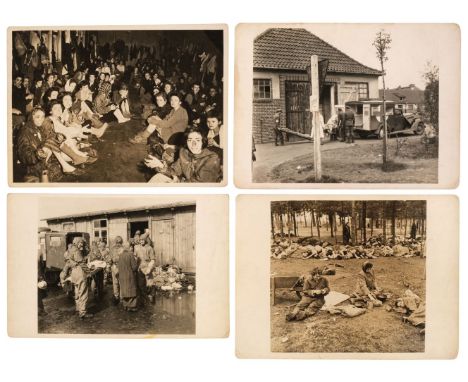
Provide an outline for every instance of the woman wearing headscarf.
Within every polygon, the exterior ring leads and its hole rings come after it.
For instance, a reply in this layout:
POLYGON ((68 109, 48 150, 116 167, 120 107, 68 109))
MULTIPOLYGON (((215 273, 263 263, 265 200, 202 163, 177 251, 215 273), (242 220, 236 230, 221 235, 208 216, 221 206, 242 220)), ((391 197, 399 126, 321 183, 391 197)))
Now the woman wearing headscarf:
POLYGON ((120 109, 111 101, 110 96, 112 85, 108 82, 103 82, 100 87, 97 95, 94 100, 94 105, 97 112, 102 115, 101 121, 106 122, 118 121, 119 123, 123 123, 129 121, 130 119, 124 117, 120 109))

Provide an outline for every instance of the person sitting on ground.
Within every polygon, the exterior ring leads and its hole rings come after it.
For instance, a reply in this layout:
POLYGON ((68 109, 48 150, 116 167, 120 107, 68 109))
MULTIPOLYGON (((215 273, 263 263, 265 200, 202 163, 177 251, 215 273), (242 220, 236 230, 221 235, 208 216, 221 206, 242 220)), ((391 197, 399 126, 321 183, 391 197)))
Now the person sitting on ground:
POLYGON ((72 111, 76 114, 78 119, 82 124, 87 123, 91 124, 90 132, 98 138, 101 138, 109 126, 108 123, 101 121, 100 116, 94 109, 94 106, 92 102, 92 93, 87 83, 83 83, 78 85, 76 94, 75 95, 75 100, 72 106, 72 111))
POLYGON ((124 118, 130 120, 132 117, 130 101, 128 95, 129 92, 128 87, 125 83, 121 83, 118 91, 114 92, 114 100, 113 98, 114 104, 115 104, 119 107, 118 108, 121 112, 124 118))
POLYGON ((27 182, 39 182, 44 171, 47 171, 49 181, 57 181, 62 177, 62 173, 59 162, 55 156, 51 156, 51 151, 47 146, 47 137, 43 130, 43 126, 45 119, 45 113, 41 108, 37 107, 32 111, 30 119, 20 128, 17 143, 18 157, 21 162, 26 168, 24 180, 27 182))
POLYGON ((300 292, 301 298, 300 302, 294 307, 293 311, 286 315, 286 320, 291 321, 295 320, 299 321, 316 314, 325 303, 325 296, 330 292, 328 280, 322 276, 318 267, 315 267, 308 275, 304 276, 304 279, 302 291, 300 292))
POLYGON ((186 129, 185 136, 186 146, 180 149, 178 159, 169 166, 164 162, 150 155, 145 160, 145 165, 156 170, 157 174, 150 179, 149 183, 173 183, 177 182, 200 183, 211 183, 218 182, 221 177, 221 172, 220 161, 218 155, 207 148, 207 139, 198 128, 193 128, 186 129))
POLYGON ((127 122, 131 119, 124 117, 121 111, 116 104, 111 101, 109 97, 111 92, 112 85, 108 82, 103 82, 99 89, 98 94, 95 98, 94 101, 95 110, 102 116, 101 121, 109 123, 109 122, 118 121, 118 123, 123 123, 127 122))
POLYGON ((61 151, 71 159, 76 166, 85 163, 92 164, 98 159, 90 156, 88 154, 81 151, 80 150, 77 144, 77 139, 85 137, 83 134, 83 129, 81 125, 77 124, 67 126, 63 124, 61 119, 63 111, 62 106, 59 102, 55 101, 51 103, 50 115, 46 123, 50 120, 53 125, 53 129, 56 133, 64 135, 66 139, 61 147, 61 151))
POLYGON ((222 119, 215 111, 210 111, 207 115, 207 126, 208 130, 207 134, 208 144, 208 148, 213 151, 217 153, 220 159, 221 166, 223 161, 223 152, 224 138, 223 136, 224 132, 222 128, 222 119))
POLYGON ((377 285, 372 263, 368 261, 363 263, 362 268, 357 277, 356 289, 350 300, 355 306, 361 307, 382 306, 382 302, 377 297, 381 290, 377 285))
POLYGON ((172 109, 168 115, 164 118, 162 118, 157 115, 150 116, 148 119, 148 127, 143 131, 139 133, 133 138, 129 140, 131 143, 136 144, 146 143, 149 136, 156 130, 158 130, 159 134, 166 144, 174 146, 182 143, 180 138, 188 125, 188 115, 185 109, 182 107, 179 95, 173 94, 170 98, 170 104, 172 109))

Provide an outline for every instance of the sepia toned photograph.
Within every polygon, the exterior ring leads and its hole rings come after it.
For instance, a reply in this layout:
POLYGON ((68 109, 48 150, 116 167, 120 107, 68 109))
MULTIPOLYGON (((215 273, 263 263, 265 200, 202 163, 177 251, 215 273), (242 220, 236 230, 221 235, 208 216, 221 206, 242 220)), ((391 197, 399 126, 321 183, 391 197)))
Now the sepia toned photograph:
POLYGON ((38 231, 38 333, 127 334, 195 334, 195 310, 196 288, 195 246, 196 230, 195 223, 196 203, 175 203, 124 209, 120 208, 96 211, 82 211, 71 214, 64 213, 71 208, 68 204, 60 206, 54 203, 42 203, 38 231))
POLYGON ((21 185, 35 183, 108 184, 204 184, 221 185, 226 178, 223 164, 227 145, 224 123, 226 99, 224 51, 227 31, 224 26, 192 26, 188 25, 164 29, 159 27, 73 28, 13 28, 9 30, 10 59, 9 106, 9 123, 10 183, 21 185))
MULTIPOLYGON (((445 81, 442 86, 452 86, 459 74, 459 31, 456 26, 447 24, 306 24, 282 25, 242 24, 237 31, 238 56, 237 61, 239 84, 236 80, 236 96, 241 102, 236 115, 239 140, 251 147, 250 151, 237 147, 237 162, 241 164, 242 170, 236 169, 243 184, 277 186, 293 184, 359 184, 380 185, 391 184, 436 185, 440 183, 440 165, 445 155, 440 147, 448 145, 457 151, 458 142, 459 121, 454 123, 451 118, 459 119, 459 92, 448 93, 456 98, 452 104, 449 99, 440 97, 439 81, 445 81), (441 120, 440 107, 446 107, 451 120, 441 120), (246 114, 246 106, 251 110, 250 121, 246 114), (251 174, 250 181, 246 174, 248 170, 251 174), (447 60, 450 53, 454 60, 447 60), (251 54, 243 53, 247 48, 251 54)), ((457 173, 451 178, 459 179, 457 173)))
POLYGON ((10 219, 10 230, 18 229, 14 222, 35 206, 36 210, 31 212, 31 223, 25 223, 24 244, 12 240, 9 250, 9 266, 19 271, 10 274, 9 283, 21 282, 25 284, 25 296, 18 296, 19 291, 9 284, 10 311, 13 318, 9 322, 13 336, 18 330, 33 335, 66 336, 70 335, 153 336, 224 336, 229 327, 228 315, 227 238, 227 218, 219 214, 226 214, 226 199, 220 196, 200 197, 136 196, 132 197, 112 196, 16 196, 10 198, 10 206, 18 211, 18 217, 10 219), (217 226, 217 238, 210 241, 211 248, 206 247, 205 232, 217 226), (217 274, 207 277, 207 265, 217 267, 217 274), (23 318, 28 324, 23 329, 19 323, 23 318), (211 282, 217 283, 216 291, 212 291, 211 282), (19 311, 27 317, 18 318, 19 311))
POLYGON ((271 289, 271 351, 279 352, 424 352, 426 315, 425 311, 426 277, 426 200, 322 201, 318 200, 271 202, 271 251, 270 255, 271 289))
POLYGON ((339 197, 330 195, 240 195, 237 201, 236 282, 236 355, 241 358, 349 359, 449 359, 458 356, 458 309, 459 225, 458 198, 450 196, 400 195, 348 195, 339 197))

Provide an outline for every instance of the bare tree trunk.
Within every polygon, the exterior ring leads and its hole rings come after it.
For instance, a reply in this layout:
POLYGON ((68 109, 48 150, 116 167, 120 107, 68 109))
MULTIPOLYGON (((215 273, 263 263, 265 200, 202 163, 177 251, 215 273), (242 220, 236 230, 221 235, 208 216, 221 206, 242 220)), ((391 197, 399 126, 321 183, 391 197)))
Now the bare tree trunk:
POLYGON ((329 213, 328 215, 328 219, 330 226, 330 230, 331 236, 333 239, 334 235, 334 224, 333 217, 332 213, 329 213))
POLYGON ((391 224, 392 224, 391 229, 392 239, 394 245, 396 242, 396 201, 392 201, 392 209, 391 224))
POLYGON ((365 243, 367 240, 367 221, 366 223, 367 215, 367 203, 365 200, 363 203, 362 209, 363 235, 363 242, 365 243))
POLYGON ((280 228, 281 236, 283 239, 284 233, 284 228, 283 217, 283 213, 280 213, 279 218, 280 216, 280 228))
POLYGON ((374 221, 374 220, 373 216, 372 218, 371 216, 370 225, 371 230, 370 234, 372 238, 373 235, 374 221))
POLYGON ((337 226, 336 213, 334 213, 333 216, 334 226, 334 230, 335 244, 339 243, 338 242, 337 233, 337 226))
POLYGON ((386 217, 386 203, 387 202, 383 201, 382 219, 382 223, 383 235, 384 240, 385 244, 387 240, 387 234, 386 230, 387 226, 386 217))
POLYGON ((294 211, 292 214, 293 221, 294 235, 296 237, 298 236, 297 231, 297 227, 296 214, 294 211))
POLYGON ((356 244, 357 239, 356 220, 356 214, 355 201, 352 201, 351 206, 352 204, 351 215, 351 244, 356 244))
POLYGON ((275 213, 271 212, 271 230, 272 238, 274 238, 275 232, 274 218, 274 214, 275 213))
POLYGON ((320 215, 317 211, 316 223, 318 239, 320 240, 321 237, 320 232, 320 215))
POLYGON ((307 227, 307 225, 306 212, 304 209, 303 213, 304 217, 304 227, 307 227))

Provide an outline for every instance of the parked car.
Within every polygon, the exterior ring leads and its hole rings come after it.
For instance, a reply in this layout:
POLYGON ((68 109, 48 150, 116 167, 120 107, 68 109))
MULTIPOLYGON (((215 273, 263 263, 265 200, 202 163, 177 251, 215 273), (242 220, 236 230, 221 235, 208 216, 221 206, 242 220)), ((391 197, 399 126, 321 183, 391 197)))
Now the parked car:
MULTIPOLYGON (((355 114, 355 132, 359 137, 364 138, 371 136, 376 136, 381 140, 384 135, 384 130, 382 114, 382 100, 377 99, 372 100, 350 101, 344 105, 351 107, 355 114)), ((425 127, 424 123, 419 115, 414 113, 404 113, 400 110, 395 108, 395 102, 391 101, 386 101, 387 135, 390 136, 402 133, 410 133, 420 135, 423 133, 425 127)))

